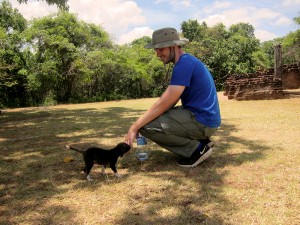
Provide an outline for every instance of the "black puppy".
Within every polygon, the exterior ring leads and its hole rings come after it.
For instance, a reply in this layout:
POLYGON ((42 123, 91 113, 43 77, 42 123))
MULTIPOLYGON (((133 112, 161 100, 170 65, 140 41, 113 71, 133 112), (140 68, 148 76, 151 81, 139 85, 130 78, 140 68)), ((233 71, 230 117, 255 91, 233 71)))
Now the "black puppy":
POLYGON ((110 168, 114 171, 115 175, 115 176, 119 177, 121 176, 117 173, 116 164, 117 160, 119 156, 122 157, 125 153, 129 151, 131 147, 128 144, 124 143, 119 143, 117 146, 112 149, 108 150, 102 149, 103 148, 92 147, 88 148, 85 150, 80 150, 67 145, 66 148, 74 150, 83 154, 83 156, 85 163, 84 171, 86 175, 86 177, 88 181, 92 181, 90 174, 89 174, 94 164, 95 163, 99 163, 97 164, 102 165, 102 172, 104 175, 105 171, 106 165, 110 164, 110 168))

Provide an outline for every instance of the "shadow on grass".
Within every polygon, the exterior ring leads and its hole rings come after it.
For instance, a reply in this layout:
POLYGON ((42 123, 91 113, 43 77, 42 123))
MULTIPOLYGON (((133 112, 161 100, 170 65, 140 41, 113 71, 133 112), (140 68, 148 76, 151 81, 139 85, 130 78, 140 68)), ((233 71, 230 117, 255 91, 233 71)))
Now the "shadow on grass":
MULTIPOLYGON (((0 164, 0 170, 1 174, 0 181, 0 218, 3 224, 8 224, 25 223, 32 220, 36 224, 44 224, 45 220, 50 222, 46 224, 56 224, 51 222, 57 213, 63 211, 70 218, 75 217, 70 214, 77 213, 62 206, 45 206, 45 199, 49 199, 61 194, 65 191, 59 187, 67 184, 77 179, 81 179, 77 182, 85 182, 84 177, 80 172, 82 165, 82 156, 78 153, 64 150, 64 146, 71 143, 79 147, 85 148, 94 145, 101 146, 108 149, 116 144, 114 140, 108 145, 101 142, 104 139, 115 139, 119 142, 124 140, 124 136, 130 123, 142 112, 138 110, 130 110, 126 108, 116 107, 100 109, 93 108, 73 110, 57 109, 49 109, 44 110, 39 108, 28 109, 17 112, 5 112, 0 115, 0 149, 1 153, 0 164), (63 158, 72 154, 76 160, 71 164, 67 164, 63 163, 63 158), (35 216, 30 214, 30 212, 35 211, 35 216), (40 222, 37 221, 41 212, 40 222)), ((77 224, 75 220, 73 224, 77 224)))
MULTIPOLYGON (((139 213, 138 208, 136 211, 132 210, 127 212, 118 220, 117 224, 218 224, 228 224, 223 217, 224 214, 229 215, 236 210, 235 204, 223 195, 224 178, 228 172, 222 169, 227 166, 234 166, 238 167, 244 163, 263 159, 265 151, 270 148, 261 143, 240 138, 230 135, 237 131, 235 126, 225 122, 216 135, 220 137, 220 141, 216 143, 216 150, 211 157, 200 165, 194 168, 182 168, 176 165, 178 157, 166 151, 156 150, 158 146, 153 146, 151 151, 150 160, 145 162, 144 167, 146 171, 145 176, 165 180, 174 184, 166 188, 164 196, 159 198, 149 196, 150 200, 143 203, 147 205, 147 213, 139 213), (175 205, 178 209, 176 215, 168 216, 161 216, 157 217, 158 212, 173 208, 175 205), (237 154, 229 154, 230 147, 237 144, 248 151, 237 154), (190 189, 182 188, 190 186, 190 189), (207 208, 213 208, 213 210, 207 210, 207 208), (211 211, 206 214, 205 211, 211 211)), ((126 166, 135 171, 139 171, 139 165, 133 162, 126 166)), ((135 197, 138 201, 144 197, 139 195, 135 197)))
MULTIPOLYGON (((119 107, 113 107, 100 110, 95 108, 72 110, 59 109, 43 110, 34 109, 20 112, 11 112, 0 115, 0 144, 1 153, 0 164, 1 173, 0 182, 1 220, 6 224, 24 223, 35 220, 34 224, 55 224, 55 221, 63 221, 74 217, 75 212, 70 208, 57 205, 46 206, 47 199, 56 197, 68 191, 59 187, 74 182, 73 189, 87 186, 83 175, 79 172, 83 163, 78 153, 74 153, 74 158, 79 159, 70 164, 63 164, 63 158, 70 155, 70 152, 64 151, 63 147, 67 144, 72 143, 79 147, 85 148, 94 145, 100 145, 105 148, 111 148, 116 144, 114 141, 121 142, 130 125, 143 111, 119 107), (102 138, 114 140, 107 146, 100 142, 102 138), (27 212, 36 212, 32 215, 27 212)), ((216 135, 221 138, 217 144, 217 149, 210 159, 193 169, 185 169, 175 165, 178 157, 162 149, 153 143, 149 145, 151 156, 149 160, 145 162, 143 175, 152 178, 162 179, 173 184, 152 191, 164 192, 164 197, 152 195, 146 201, 140 195, 128 196, 146 207, 146 213, 138 210, 129 210, 122 215, 118 215, 117 224, 226 224, 220 213, 235 211, 235 205, 222 194, 222 186, 226 172, 219 173, 220 169, 228 165, 238 166, 246 162, 258 160, 264 158, 264 151, 269 149, 262 144, 233 136, 232 133, 237 131, 235 126, 225 122, 216 135), (231 146, 237 143, 244 146, 249 151, 238 154, 227 154, 231 146), (162 216, 157 216, 158 212, 172 206, 177 206, 176 215, 162 216), (204 207, 216 209, 210 213, 205 213, 204 207), (189 184, 196 188, 189 189, 189 184)), ((140 173, 140 165, 134 157, 125 157, 119 161, 119 167, 129 169, 129 175, 125 176, 122 182, 126 183, 131 174, 140 173)), ((99 188, 102 184, 98 182, 96 186, 92 185, 88 188, 99 188)), ((76 220, 69 223, 77 224, 76 220)))

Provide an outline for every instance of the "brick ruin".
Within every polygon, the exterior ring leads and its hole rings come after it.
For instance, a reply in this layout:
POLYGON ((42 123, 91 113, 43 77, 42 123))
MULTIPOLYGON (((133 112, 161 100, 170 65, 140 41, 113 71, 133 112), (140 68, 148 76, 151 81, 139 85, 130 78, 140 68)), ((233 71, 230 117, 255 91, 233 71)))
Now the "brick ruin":
POLYGON ((258 71, 254 73, 240 75, 236 74, 230 75, 226 81, 224 87, 224 95, 229 97, 227 99, 244 100, 259 100, 280 99, 289 97, 288 93, 284 90, 291 89, 300 89, 300 62, 290 65, 281 65, 281 54, 277 54, 275 49, 275 68, 258 71))
POLYGON ((282 77, 282 82, 283 88, 284 90, 289 89, 299 89, 300 87, 300 62, 298 62, 298 64, 287 65, 283 65, 282 70, 283 68, 282 77))
POLYGON ((232 75, 226 80, 225 85, 224 95, 229 97, 227 99, 246 100, 251 100, 274 99, 279 99, 287 97, 284 90, 289 89, 300 89, 300 61, 298 64, 286 65, 282 66, 282 78, 277 77, 274 72, 274 68, 269 69, 248 74, 237 75, 237 74, 232 75))
POLYGON ((225 84, 225 88, 224 95, 229 97, 227 99, 246 100, 252 100, 267 99, 282 98, 284 97, 281 79, 274 77, 272 70, 269 70, 265 72, 258 72, 250 74, 242 75, 232 75, 226 80, 225 84))

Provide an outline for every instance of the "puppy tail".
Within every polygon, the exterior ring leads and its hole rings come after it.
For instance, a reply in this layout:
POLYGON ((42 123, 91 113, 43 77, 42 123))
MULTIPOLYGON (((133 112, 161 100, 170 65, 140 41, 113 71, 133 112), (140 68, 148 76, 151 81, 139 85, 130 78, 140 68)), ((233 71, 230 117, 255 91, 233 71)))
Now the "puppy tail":
POLYGON ((70 149, 81 153, 84 154, 85 152, 85 151, 74 148, 68 145, 65 146, 66 149, 70 149))

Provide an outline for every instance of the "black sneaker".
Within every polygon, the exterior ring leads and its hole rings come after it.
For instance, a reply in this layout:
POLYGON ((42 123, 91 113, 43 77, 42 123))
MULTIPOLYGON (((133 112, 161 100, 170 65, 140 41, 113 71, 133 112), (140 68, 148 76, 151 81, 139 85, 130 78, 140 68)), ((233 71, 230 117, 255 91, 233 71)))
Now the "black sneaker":
POLYGON ((182 167, 194 167, 196 166, 208 158, 211 154, 213 150, 212 148, 214 145, 214 143, 210 141, 210 143, 209 141, 199 153, 199 151, 195 151, 191 156, 192 157, 181 159, 183 160, 178 161, 178 165, 182 167))

